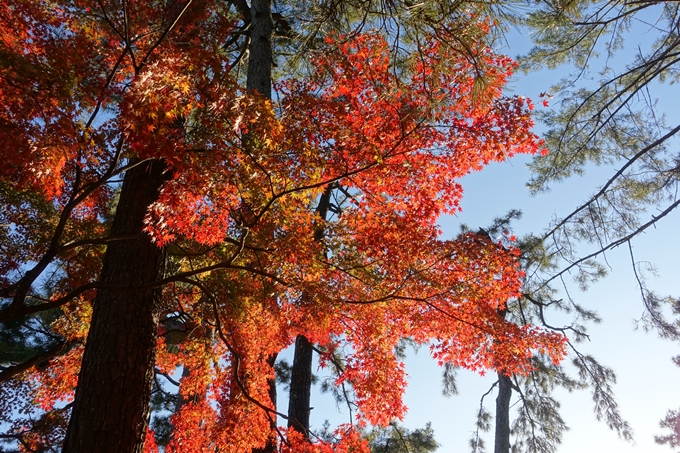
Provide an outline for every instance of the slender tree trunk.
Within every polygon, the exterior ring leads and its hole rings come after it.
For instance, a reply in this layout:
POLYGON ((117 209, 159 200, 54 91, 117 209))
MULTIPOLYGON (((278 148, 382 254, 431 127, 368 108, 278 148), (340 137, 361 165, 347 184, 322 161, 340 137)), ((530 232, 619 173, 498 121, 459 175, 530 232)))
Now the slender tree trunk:
POLYGON ((512 393, 512 385, 511 378, 500 372, 498 373, 499 383, 499 392, 496 401, 495 445, 494 449, 494 453, 509 453, 510 449, 510 404, 512 393))
POLYGON ((306 337, 300 335, 296 338, 295 347, 294 360, 291 375, 288 412, 288 427, 296 430, 306 436, 308 436, 309 429, 311 388, 312 380, 313 346, 306 337))
MULTIPOLYGON (((495 434, 494 453, 509 453, 510 449, 510 404, 512 393, 512 384, 511 377, 506 375, 501 369, 497 374, 498 376, 499 392, 496 401, 496 413, 495 434)), ((506 319, 507 313, 507 308, 503 308, 502 310, 498 310, 498 314, 502 319, 506 319)))
POLYGON ((70 421, 63 447, 64 453, 131 453, 142 452, 150 411, 149 402, 154 369, 155 349, 159 318, 161 295, 161 288, 137 290, 132 289, 157 281, 162 278, 165 269, 166 251, 156 246, 143 231, 143 220, 149 205, 157 199, 161 185, 167 179, 166 166, 161 160, 142 163, 126 172, 111 231, 112 236, 136 235, 136 238, 112 242, 107 248, 100 280, 108 289, 98 289, 70 421))
MULTIPOLYGON (((308 437, 310 424, 312 372, 313 360, 313 345, 306 337, 299 335, 296 339, 295 346, 294 361, 291 373, 290 393, 288 413, 288 427, 294 429, 308 437)), ((316 212, 322 222, 327 219, 333 187, 329 185, 320 198, 316 212)), ((324 229, 322 224, 316 230, 314 234, 315 241, 321 241, 324 236, 324 229)))

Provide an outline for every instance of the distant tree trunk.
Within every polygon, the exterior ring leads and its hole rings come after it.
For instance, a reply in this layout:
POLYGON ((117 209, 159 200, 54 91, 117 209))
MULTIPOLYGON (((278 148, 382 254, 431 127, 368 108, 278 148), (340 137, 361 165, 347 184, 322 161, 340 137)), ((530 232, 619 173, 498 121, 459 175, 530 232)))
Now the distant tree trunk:
POLYGON ((133 453, 142 452, 150 410, 149 402, 154 371, 155 350, 158 327, 162 288, 132 289, 158 281, 164 276, 166 249, 157 247, 143 230, 143 220, 149 205, 157 199, 161 185, 168 177, 166 164, 160 159, 142 163, 126 172, 111 231, 112 236, 136 236, 135 238, 111 242, 107 247, 100 282, 110 288, 98 289, 71 417, 64 444, 63 453, 133 453))
MULTIPOLYGON (((312 372, 313 358, 313 344, 303 334, 296 337, 294 359, 291 375, 288 417, 288 427, 296 430, 308 437, 310 424, 312 372)), ((333 188, 330 184, 320 198, 316 212, 323 222, 327 219, 333 188)), ((321 241, 324 236, 323 226, 319 226, 314 233, 314 241, 321 241)))
MULTIPOLYGON (((499 392, 496 401, 496 415, 495 432, 494 453, 509 453, 510 449, 510 404, 512 393, 512 384, 511 377, 505 374, 503 370, 497 372, 498 378, 499 392)), ((499 315, 502 319, 506 319, 507 313, 507 307, 497 311, 499 315)))
POLYGON ((311 390, 312 380, 313 346, 306 337, 300 335, 296 338, 295 347, 294 360, 291 375, 289 403, 288 412, 288 427, 296 430, 306 436, 308 436, 309 427, 311 390))
POLYGON ((496 401, 495 445, 494 449, 494 453, 509 453, 510 449, 510 404, 512 393, 512 386, 511 377, 505 375, 499 371, 498 375, 499 383, 499 392, 496 401))

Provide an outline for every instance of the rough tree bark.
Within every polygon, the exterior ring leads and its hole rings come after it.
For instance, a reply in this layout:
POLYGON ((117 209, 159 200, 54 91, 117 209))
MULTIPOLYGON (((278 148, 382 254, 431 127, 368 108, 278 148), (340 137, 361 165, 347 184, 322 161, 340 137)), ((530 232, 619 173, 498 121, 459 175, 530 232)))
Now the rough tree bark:
POLYGON ((311 390, 312 379, 313 345, 306 337, 299 335, 296 339, 293 366, 291 372, 288 413, 288 427, 296 430, 302 434, 308 436, 309 427, 311 390))
POLYGON ((141 163, 126 172, 111 231, 112 236, 136 235, 136 238, 112 242, 107 248, 100 280, 104 288, 98 290, 95 302, 72 413, 63 448, 64 453, 84 452, 113 453, 142 452, 150 411, 149 402, 154 369, 155 350, 161 298, 161 288, 134 289, 160 280, 165 272, 166 249, 157 247, 143 231, 143 220, 149 205, 157 199, 161 185, 168 177, 166 165, 160 159, 141 163))
POLYGON ((247 80, 246 84, 248 90, 256 91, 267 98, 271 98, 272 83, 271 78, 271 74, 273 62, 272 43, 274 27, 271 12, 271 0, 253 0, 251 4, 251 12, 250 41, 248 63, 247 80))
POLYGON ((499 371, 498 378, 499 392, 496 401, 496 412, 495 435, 494 453, 510 453, 510 417, 509 415, 512 392, 512 383, 511 378, 499 371))
MULTIPOLYGON (((496 415, 494 447, 494 453, 510 453, 510 404, 512 393, 512 382, 511 377, 505 374, 502 369, 497 373, 498 377, 499 392, 496 401, 496 415)), ((499 316, 506 320, 507 312, 507 308, 498 311, 499 316)))
MULTIPOLYGON (((249 91, 254 91, 271 100, 272 84, 271 73, 273 65, 273 54, 272 45, 274 26, 271 11, 271 0, 252 0, 250 11, 250 40, 246 86, 249 91)), ((253 453, 273 453, 277 451, 276 422, 276 416, 271 426, 272 432, 268 441, 263 447, 253 450, 253 453)), ((269 379, 269 396, 275 409, 277 401, 276 378, 269 379)), ((273 368, 278 354, 273 354, 268 357, 268 364, 273 368)), ((245 146, 252 146, 252 141, 245 137, 245 146)))

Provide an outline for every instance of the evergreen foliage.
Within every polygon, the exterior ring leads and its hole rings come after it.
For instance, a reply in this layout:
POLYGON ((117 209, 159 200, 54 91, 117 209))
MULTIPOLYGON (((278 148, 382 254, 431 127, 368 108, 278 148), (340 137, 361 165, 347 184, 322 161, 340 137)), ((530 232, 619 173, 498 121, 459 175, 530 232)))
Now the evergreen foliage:
MULTIPOLYGON (((531 167, 534 175, 528 186, 535 193, 549 190, 552 184, 585 174, 598 165, 611 169, 610 176, 595 189, 591 197, 564 217, 557 219, 543 232, 519 240, 527 276, 522 297, 508 307, 508 318, 520 323, 533 322, 569 335, 572 360, 571 367, 544 362, 540 357, 534 357, 535 370, 527 376, 513 378, 513 391, 518 394, 521 402, 512 429, 514 439, 513 452, 556 452, 566 427, 559 414, 559 403, 551 394, 558 386, 569 391, 588 388, 592 393, 596 415, 625 439, 632 440, 632 431, 618 411, 613 392, 616 377, 613 370, 578 350, 578 343, 589 338, 587 324, 601 322, 596 312, 580 304, 570 291, 566 278, 571 276, 579 289, 584 290, 607 274, 607 268, 601 260, 610 249, 628 247, 634 276, 637 281, 645 308, 641 327, 655 330, 662 338, 680 340, 680 302, 677 297, 660 295, 647 285, 645 275, 654 270, 636 261, 632 245, 636 237, 652 228, 680 205, 680 155, 677 151, 680 123, 675 111, 669 110, 657 98, 673 98, 673 87, 678 78, 679 6, 676 2, 655 1, 643 2, 610 1, 606 2, 573 0, 564 2, 541 1, 529 4, 513 18, 533 36, 534 48, 520 60, 520 68, 526 71, 570 68, 572 73, 540 95, 552 108, 537 113, 537 118, 548 128, 544 136, 549 153, 534 158, 531 167), (572 317, 569 323, 557 325, 550 320, 559 313, 572 317)), ((489 413, 481 406, 478 427, 489 430, 489 413)), ((657 437, 658 441, 673 446, 673 435, 657 437)), ((668 429, 675 422, 671 411, 662 424, 668 429)), ((482 445, 473 438, 473 451, 481 451, 482 445)), ((507 229, 507 218, 496 223, 507 229)))

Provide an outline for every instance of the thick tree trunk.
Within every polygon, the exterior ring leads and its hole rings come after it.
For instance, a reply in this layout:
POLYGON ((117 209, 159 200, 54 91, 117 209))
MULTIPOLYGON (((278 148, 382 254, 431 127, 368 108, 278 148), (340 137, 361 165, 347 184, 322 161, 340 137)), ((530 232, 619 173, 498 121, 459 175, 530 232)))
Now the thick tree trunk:
POLYGON ((255 91, 268 98, 271 98, 272 83, 271 80, 271 72, 273 64, 272 43, 274 27, 271 12, 271 0, 252 0, 251 5, 251 15, 250 38, 249 54, 247 78, 247 89, 255 91))
POLYGON ((70 421, 63 448, 64 453, 125 453, 142 452, 150 411, 149 402, 154 369, 155 350, 161 297, 161 287, 139 290, 132 289, 160 280, 164 274, 166 255, 165 250, 156 246, 143 231, 143 220, 149 205, 157 199, 161 185, 167 179, 166 166, 161 160, 143 163, 127 171, 125 177, 111 231, 112 236, 136 235, 135 239, 115 241, 108 246, 101 275, 101 283, 112 289, 98 289, 70 421))
POLYGON ((288 412, 288 427, 296 430, 308 437, 310 413, 310 403, 312 379, 313 346, 306 337, 300 335, 296 338, 295 347, 294 360, 291 375, 289 403, 288 412))
POLYGON ((495 445, 494 449, 494 453, 510 453, 510 404, 512 393, 512 385, 511 378, 499 372, 498 374, 499 382, 499 392, 496 401, 495 445))
MULTIPOLYGON (((271 12, 271 0, 252 0, 250 12, 250 37, 248 67, 246 85, 248 90, 254 91, 267 98, 271 99, 272 85, 271 73, 273 65, 273 55, 272 44, 274 27, 271 12)), ((263 447, 253 450, 253 453, 273 453, 277 452, 276 415, 271 424, 271 432, 268 441, 263 447)), ((269 379, 269 395, 272 405, 276 409, 277 399, 276 378, 269 379)), ((266 361, 273 368, 278 354, 271 354, 266 361)), ((251 147, 253 142, 247 135, 244 140, 245 147, 251 147)))

